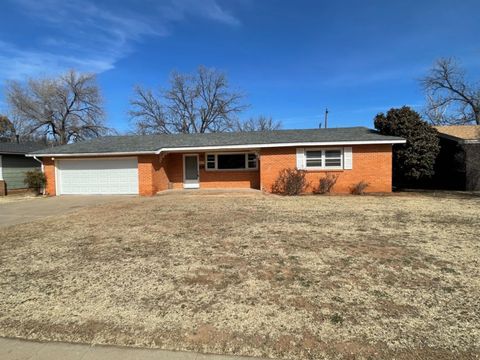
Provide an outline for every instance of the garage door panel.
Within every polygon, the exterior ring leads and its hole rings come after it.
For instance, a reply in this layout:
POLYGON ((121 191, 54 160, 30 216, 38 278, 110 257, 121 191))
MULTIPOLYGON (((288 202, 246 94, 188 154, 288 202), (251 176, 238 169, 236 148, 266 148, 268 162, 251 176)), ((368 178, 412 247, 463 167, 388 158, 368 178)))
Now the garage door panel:
POLYGON ((123 158, 121 159, 101 159, 59 160, 57 163, 57 178, 59 185, 59 194, 138 194, 138 163, 136 158, 123 158))

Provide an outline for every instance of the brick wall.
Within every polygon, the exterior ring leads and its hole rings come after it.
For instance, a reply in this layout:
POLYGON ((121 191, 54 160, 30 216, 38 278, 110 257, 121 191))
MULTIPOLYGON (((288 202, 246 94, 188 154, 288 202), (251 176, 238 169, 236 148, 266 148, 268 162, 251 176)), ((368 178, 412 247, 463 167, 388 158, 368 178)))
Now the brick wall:
POLYGON ((155 173, 156 173, 154 165, 157 161, 158 156, 152 155, 139 155, 138 158, 138 172, 139 190, 139 194, 144 196, 153 195, 157 192, 157 184, 155 180, 156 176, 155 173))
MULTIPOLYGON (((340 175, 333 189, 333 193, 348 193, 352 185, 362 180, 370 183, 366 191, 371 192, 391 192, 392 166, 392 158, 391 145, 360 145, 352 147, 353 155, 353 166, 352 170, 329 171, 307 171, 307 180, 310 184, 306 192, 312 192, 319 182, 319 179, 328 173, 340 175)), ((268 192, 271 192, 272 187, 280 171, 285 168, 296 168, 296 148, 267 148, 260 151, 260 167, 261 189, 268 192)))
MULTIPOLYGON (((200 167, 200 188, 254 188, 270 192, 273 184, 280 171, 285 168, 296 168, 296 148, 267 148, 260 151, 259 170, 245 171, 205 171, 205 153, 199 153, 200 167)), ((338 174, 339 178, 333 190, 337 193, 347 193, 352 185, 362 180, 369 182, 368 192, 391 192, 392 160, 391 145, 363 145, 361 146, 353 146, 353 170, 332 171, 328 172, 338 174)), ((183 153, 172 153, 163 156, 153 155, 138 155, 139 195, 149 196, 170 188, 177 189, 183 188, 183 153)), ((44 169, 47 179, 46 194, 55 196, 55 168, 54 161, 50 158, 43 158, 44 169)), ((307 176, 310 185, 307 191, 311 192, 318 184, 319 179, 325 176, 327 171, 308 171, 307 176)))
POLYGON ((167 158, 166 156, 162 156, 158 157, 157 155, 156 160, 154 163, 154 180, 157 185, 157 187, 156 192, 166 190, 169 188, 169 180, 167 174, 166 168, 167 164, 167 158))
POLYGON ((164 161, 166 168, 166 173, 170 186, 170 188, 175 189, 179 189, 183 188, 183 158, 181 153, 171 153, 164 156, 164 161))
POLYGON ((55 161, 50 158, 44 158, 40 159, 42 160, 44 167, 44 171, 46 178, 46 187, 45 191, 47 195, 51 196, 55 196, 56 195, 55 174, 55 161))
MULTIPOLYGON (((229 171, 209 171, 205 170, 205 153, 199 153, 200 181, 200 188, 208 189, 209 188, 252 188, 259 189, 260 187, 259 170, 229 171)), ((171 153, 166 156, 164 160, 166 164, 166 173, 170 182, 171 189, 179 189, 183 188, 183 153, 171 153)))
POLYGON ((159 191, 168 190, 170 182, 167 173, 167 160, 168 156, 150 155, 142 155, 138 157, 139 190, 140 195, 148 196, 156 194, 159 191))

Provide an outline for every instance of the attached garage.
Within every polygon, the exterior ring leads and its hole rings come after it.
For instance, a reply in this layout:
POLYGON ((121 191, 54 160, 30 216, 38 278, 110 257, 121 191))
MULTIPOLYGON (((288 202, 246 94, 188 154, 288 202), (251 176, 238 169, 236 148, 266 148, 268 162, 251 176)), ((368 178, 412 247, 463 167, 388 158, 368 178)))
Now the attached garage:
POLYGON ((56 161, 56 174, 57 194, 139 194, 138 179, 138 161, 136 157, 131 158, 85 159, 64 159, 56 161))
POLYGON ((352 186, 362 181, 369 183, 368 192, 391 192, 392 144, 405 144, 404 138, 385 136, 365 127, 346 128, 262 131, 189 134, 170 134, 127 136, 107 136, 45 149, 27 154, 41 160, 47 181, 45 193, 49 195, 70 194, 135 194, 151 196, 168 189, 195 188, 255 188, 268 192, 275 191, 275 181, 284 169, 303 169, 310 185, 304 192, 315 192, 320 179, 332 173, 339 175, 333 191, 337 193, 348 193, 352 186))

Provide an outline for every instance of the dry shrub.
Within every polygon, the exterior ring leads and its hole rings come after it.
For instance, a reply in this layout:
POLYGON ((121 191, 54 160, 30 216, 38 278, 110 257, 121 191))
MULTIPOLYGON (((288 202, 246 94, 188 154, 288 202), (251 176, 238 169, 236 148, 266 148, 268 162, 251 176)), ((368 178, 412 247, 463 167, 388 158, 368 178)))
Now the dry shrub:
POLYGON ((25 177, 24 182, 28 187, 29 188, 34 190, 39 193, 40 193, 42 188, 46 185, 46 178, 43 172, 35 169, 35 170, 28 171, 25 173, 25 177))
POLYGON ((362 195, 365 193, 365 189, 369 186, 369 183, 366 182, 362 180, 362 181, 359 182, 353 185, 350 190, 351 194, 356 195, 362 195))
POLYGON ((304 192, 307 186, 306 176, 306 172, 302 170, 286 168, 286 169, 281 170, 276 180, 272 187, 272 192, 279 194, 292 196, 293 195, 298 195, 304 192))
POLYGON ((330 193, 331 190, 336 183, 338 179, 338 175, 328 174, 324 177, 320 178, 318 187, 315 189, 315 193, 319 194, 323 194, 330 193))

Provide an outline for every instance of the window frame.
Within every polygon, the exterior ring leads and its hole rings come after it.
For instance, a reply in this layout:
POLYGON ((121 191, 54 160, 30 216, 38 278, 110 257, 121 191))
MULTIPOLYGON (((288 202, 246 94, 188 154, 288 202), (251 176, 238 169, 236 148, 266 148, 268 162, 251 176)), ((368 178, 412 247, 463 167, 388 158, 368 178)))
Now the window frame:
POLYGON ((344 149, 341 147, 324 147, 320 148, 304 148, 303 165, 304 170, 320 170, 325 171, 334 170, 332 171, 339 170, 344 170, 344 149), (321 156, 322 166, 307 166, 307 152, 311 151, 321 151, 321 156), (340 166, 326 166, 326 151, 332 151, 330 150, 336 151, 340 151, 340 166))
POLYGON ((251 151, 239 151, 237 152, 225 152, 205 153, 205 171, 220 171, 218 172, 225 171, 229 172, 236 171, 253 171, 258 170, 258 165, 259 157, 257 152, 251 151), (243 153, 245 157, 245 168, 229 169, 218 169, 218 155, 238 155, 243 153), (208 168, 208 156, 214 156, 214 162, 215 168, 208 168), (248 160, 248 156, 251 154, 255 155, 255 167, 249 167, 249 162, 251 162, 254 160, 248 160))
POLYGON ((216 170, 217 166, 217 158, 215 154, 205 154, 205 169, 210 171, 215 170, 216 170), (208 158, 209 156, 213 156, 213 162, 214 167, 209 169, 208 164, 212 162, 212 161, 209 161, 208 158))

